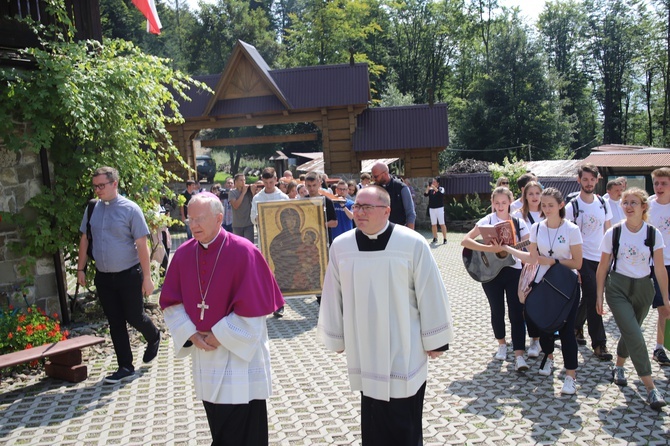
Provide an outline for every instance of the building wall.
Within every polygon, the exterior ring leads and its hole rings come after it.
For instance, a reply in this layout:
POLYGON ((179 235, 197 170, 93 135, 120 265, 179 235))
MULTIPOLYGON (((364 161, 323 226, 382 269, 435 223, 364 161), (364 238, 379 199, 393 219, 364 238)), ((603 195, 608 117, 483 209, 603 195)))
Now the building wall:
MULTIPOLYGON (((60 313, 60 307, 56 282, 56 273, 52 256, 39 257, 30 272, 34 275, 34 284, 28 286, 20 275, 19 268, 27 259, 10 251, 9 245, 13 242, 20 242, 21 238, 16 227, 8 223, 5 219, 0 220, 0 305, 10 304, 16 307, 35 304, 42 308, 49 314, 60 313)), ((0 213, 25 213, 27 200, 42 192, 42 173, 39 155, 26 150, 16 151, 9 149, 0 141, 0 213)))

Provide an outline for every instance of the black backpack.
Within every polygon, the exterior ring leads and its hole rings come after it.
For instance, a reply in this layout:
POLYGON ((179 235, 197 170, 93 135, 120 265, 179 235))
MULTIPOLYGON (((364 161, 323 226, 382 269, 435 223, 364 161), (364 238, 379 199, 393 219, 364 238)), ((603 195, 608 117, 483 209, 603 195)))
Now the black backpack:
MULTIPOLYGON (((613 258, 611 271, 616 271, 616 267, 617 257, 619 249, 619 245, 623 222, 619 222, 613 226, 612 243, 612 254, 613 258)), ((653 250, 655 243, 655 227, 651 225, 647 224, 647 237, 645 241, 645 245, 649 247, 650 253, 650 263, 653 258, 653 250)))
POLYGON ((92 252, 93 242, 90 221, 93 212, 96 204, 99 201, 96 199, 92 199, 88 202, 87 209, 87 217, 86 230, 86 234, 88 241, 87 255, 89 259, 94 260, 92 252))

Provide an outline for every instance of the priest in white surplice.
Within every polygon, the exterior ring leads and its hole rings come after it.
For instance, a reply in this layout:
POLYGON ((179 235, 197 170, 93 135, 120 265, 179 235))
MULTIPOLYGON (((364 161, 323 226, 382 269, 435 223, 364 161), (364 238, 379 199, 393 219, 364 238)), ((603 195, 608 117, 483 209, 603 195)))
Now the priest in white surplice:
POLYGON ((353 210, 357 229, 346 233, 334 240, 330 250, 330 260, 325 277, 317 331, 320 340, 330 350, 346 353, 349 376, 352 390, 362 392, 361 409, 362 445, 422 445, 422 415, 428 359, 439 357, 453 340, 453 325, 449 301, 437 266, 426 240, 416 232, 403 226, 389 223, 390 201, 388 193, 382 187, 372 186, 359 191, 353 210))
POLYGON ((170 263, 161 292, 160 303, 167 324, 171 332, 177 358, 191 355, 196 397, 203 401, 213 440, 212 445, 268 445, 268 433, 266 400, 271 394, 271 371, 266 317, 284 304, 280 290, 266 262, 258 249, 246 239, 227 232, 222 228, 223 208, 220 199, 211 193, 206 192, 194 196, 189 203, 189 216, 193 238, 180 246, 170 263))

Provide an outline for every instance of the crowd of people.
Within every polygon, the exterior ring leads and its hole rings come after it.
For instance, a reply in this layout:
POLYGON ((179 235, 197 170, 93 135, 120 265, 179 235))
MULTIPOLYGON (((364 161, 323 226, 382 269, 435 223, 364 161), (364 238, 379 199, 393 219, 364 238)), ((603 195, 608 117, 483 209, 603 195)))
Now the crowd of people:
MULTIPOLYGON (((345 354, 352 391, 360 391, 363 444, 421 444, 423 401, 429 360, 441 356, 453 341, 453 323, 449 301, 437 264, 424 237, 413 230, 416 219, 412 187, 391 175, 386 164, 376 163, 370 174, 362 173, 359 182, 334 180, 331 187, 326 176, 313 172, 295 180, 288 170, 280 179, 273 168, 263 169, 259 182, 249 185, 241 173, 206 191, 198 191, 196 182, 187 182, 180 214, 186 226, 188 240, 173 254, 159 300, 174 343, 176 357, 192 356, 196 397, 203 401, 215 444, 268 444, 266 399, 272 394, 267 315, 283 316, 284 299, 274 274, 254 243, 254 226, 258 224, 258 203, 321 197, 331 249, 320 301, 317 335, 326 348, 345 354)), ((621 333, 610 375, 618 386, 627 386, 625 363, 628 356, 647 390, 647 403, 657 411, 667 404, 651 377, 651 360, 670 366, 664 347, 665 320, 670 314, 667 277, 670 270, 670 168, 659 168, 652 173, 654 196, 638 188, 628 188, 623 178, 607 182, 608 196, 594 194, 600 176, 596 167, 584 163, 578 171, 579 194, 565 198, 557 188, 544 188, 530 172, 517 179, 522 196, 515 200, 506 177, 499 178, 491 196, 491 213, 480 219, 461 241, 470 250, 511 256, 512 262, 481 286, 490 306, 492 331, 497 344, 493 360, 505 361, 508 355, 505 314, 509 317, 515 371, 528 372, 527 358, 544 356, 536 373, 550 377, 561 361, 555 356, 555 341, 558 337, 565 376, 561 393, 572 396, 577 392, 578 344, 586 342, 582 330, 586 323, 594 355, 602 361, 611 361, 603 319, 606 302, 621 333), (570 302, 566 319, 556 331, 544 332, 526 313, 519 285, 527 266, 534 266, 531 284, 538 284, 556 263, 579 274, 580 293, 570 302), (515 241, 504 244, 477 240, 485 227, 509 221, 515 241), (650 356, 640 327, 653 306, 658 311, 657 338, 650 356)), ((96 170, 91 179, 100 202, 82 218, 77 281, 84 286, 87 255, 96 257, 96 279, 120 368, 104 380, 112 384, 135 374, 125 322, 141 330, 148 342, 143 360, 148 363, 157 355, 161 335, 142 310, 142 295, 153 292, 145 241, 150 233, 136 204, 118 195, 118 172, 107 167, 96 170), (123 219, 125 231, 108 238, 109 225, 123 219), (111 305, 120 298, 123 306, 111 305)), ((444 190, 436 179, 425 186, 434 244, 440 228, 445 243, 444 190)), ((296 226, 287 213, 286 226, 296 226)))
MULTIPOLYGON (((320 197, 325 197, 326 217, 330 241, 354 227, 351 208, 359 190, 374 183, 385 188, 391 197, 392 214, 390 218, 391 222, 405 225, 413 229, 416 220, 415 199, 416 195, 413 188, 408 180, 392 176, 386 164, 379 162, 371 168, 372 173, 362 172, 359 181, 329 180, 325 173, 310 172, 295 179, 291 170, 286 170, 280 179, 273 167, 266 167, 261 172, 260 179, 252 184, 247 184, 245 174, 236 174, 226 180, 224 186, 218 183, 211 185, 209 191, 221 199, 224 210, 223 228, 228 231, 254 242, 254 228, 257 224, 257 203, 262 202, 320 197)), ((429 198, 430 217, 435 235, 433 242, 437 243, 436 230, 439 224, 443 237, 443 243, 446 243, 446 230, 444 208, 444 189, 439 186, 439 180, 435 179, 426 185, 424 196, 429 198)), ((180 206, 180 217, 186 229, 188 239, 192 238, 188 215, 188 206, 192 196, 206 189, 198 189, 198 184, 193 180, 187 180, 185 189, 181 194, 184 199, 184 204, 180 206)))
POLYGON ((537 373, 546 376, 551 375, 555 366, 554 341, 558 337, 560 341, 565 377, 561 393, 571 395, 577 393, 578 344, 585 345, 584 328, 586 323, 594 355, 602 361, 610 361, 614 358, 607 348, 607 335, 603 321, 607 303, 621 334, 617 347, 615 364, 611 368, 612 381, 620 386, 628 385, 624 363, 629 356, 637 374, 646 388, 648 405, 657 410, 666 405, 663 395, 654 385, 651 375, 651 359, 664 366, 670 365, 664 346, 665 323, 670 311, 668 296, 668 274, 670 267, 670 168, 659 168, 652 172, 654 194, 651 198, 645 191, 635 187, 627 188, 626 178, 617 178, 606 183, 608 194, 602 197, 594 193, 601 174, 595 166, 583 163, 576 176, 580 191, 566 200, 558 189, 549 187, 544 189, 533 174, 522 175, 517 182, 522 195, 515 202, 509 188, 509 178, 500 177, 491 195, 492 213, 481 219, 462 241, 463 247, 476 251, 511 254, 516 261, 509 268, 503 268, 493 280, 481 284, 490 304, 492 330, 498 346, 493 357, 498 360, 505 360, 507 356, 505 325, 505 303, 512 333, 512 347, 515 357, 515 371, 526 372, 529 368, 524 356, 538 358, 540 351, 544 356, 537 373), (530 278, 531 288, 540 282, 551 266, 561 264, 578 274, 581 293, 570 302, 566 319, 556 332, 542 332, 524 310, 522 264, 538 266, 527 269, 536 275, 530 278), (494 241, 484 244, 475 240, 484 225, 492 225, 513 220, 515 243, 529 242, 526 249, 494 241), (651 358, 640 329, 651 307, 658 309, 656 340, 651 358), (526 331, 531 340, 526 351, 526 331))

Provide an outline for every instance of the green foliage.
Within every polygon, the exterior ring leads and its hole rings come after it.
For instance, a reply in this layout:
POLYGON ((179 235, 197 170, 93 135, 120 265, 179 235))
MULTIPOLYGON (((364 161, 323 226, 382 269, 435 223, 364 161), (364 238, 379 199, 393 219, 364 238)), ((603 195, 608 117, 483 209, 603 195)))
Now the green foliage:
POLYGON ((166 123, 182 121, 173 94, 183 94, 191 85, 207 88, 182 73, 169 68, 167 60, 144 54, 130 42, 118 40, 72 42, 65 36, 39 35, 43 37, 42 47, 23 51, 36 61, 38 69, 26 71, 10 68, 0 68, 0 140, 9 148, 38 152, 45 150, 53 167, 52 185, 28 201, 27 212, 11 216, 20 229, 22 242, 11 247, 20 255, 36 257, 62 250, 67 261, 75 259, 80 236, 79 229, 88 199, 93 197, 91 174, 96 167, 107 165, 117 168, 120 174, 120 190, 143 209, 150 227, 154 229, 169 223, 156 211, 162 195, 173 196, 165 184, 180 180, 162 166, 169 159, 176 159, 185 166, 166 129, 166 123), (25 130, 22 123, 30 124, 25 130))
POLYGON ((297 14, 289 14, 292 26, 285 30, 286 34, 284 42, 285 48, 281 65, 289 67, 296 66, 335 64, 349 63, 351 56, 356 63, 367 63, 373 81, 385 71, 385 67, 369 55, 370 41, 382 30, 377 17, 380 5, 376 0, 336 0, 324 2, 320 0, 308 0, 304 10, 297 14))
POLYGON ((426 0, 405 0, 390 2, 389 15, 390 26, 387 32, 390 42, 389 67, 395 78, 393 79, 401 93, 409 95, 419 103, 427 103, 433 98, 435 102, 443 100, 446 87, 451 80, 451 66, 458 53, 458 43, 464 37, 466 20, 463 14, 463 2, 459 0, 445 0, 438 2, 426 0))
POLYGON ((184 43, 185 50, 188 55, 188 72, 199 74, 210 74, 219 73, 223 70, 237 40, 241 40, 253 44, 269 65, 273 65, 279 54, 280 48, 267 13, 261 8, 250 8, 250 2, 239 0, 219 0, 215 3, 201 3, 197 21, 191 29, 184 43))
POLYGON ((509 179, 510 183, 509 188, 515 196, 519 196, 520 191, 517 185, 517 179, 523 174, 527 173, 526 169, 523 163, 518 161, 514 156, 511 161, 506 157, 505 157, 502 164, 491 164, 489 167, 492 173, 493 179, 491 186, 493 190, 499 177, 505 177, 509 179))
MULTIPOLYGON (((51 317, 45 314, 43 310, 33 305, 20 311, 9 306, 0 310, 0 354, 4 354, 31 348, 46 344, 55 342, 66 339, 69 334, 67 330, 62 331, 56 314, 51 317)), ((37 360, 30 365, 37 365, 37 360)))
POLYGON ((477 194, 466 195, 464 202, 458 202, 456 198, 452 198, 452 203, 448 203, 446 206, 446 213, 451 221, 479 219, 487 214, 488 210, 488 206, 482 203, 480 196, 477 194))
POLYGON ((393 84, 389 84, 387 88, 386 92, 382 93, 381 98, 380 106, 385 107, 399 106, 414 105, 414 99, 411 94, 405 94, 401 93, 399 89, 393 84))

